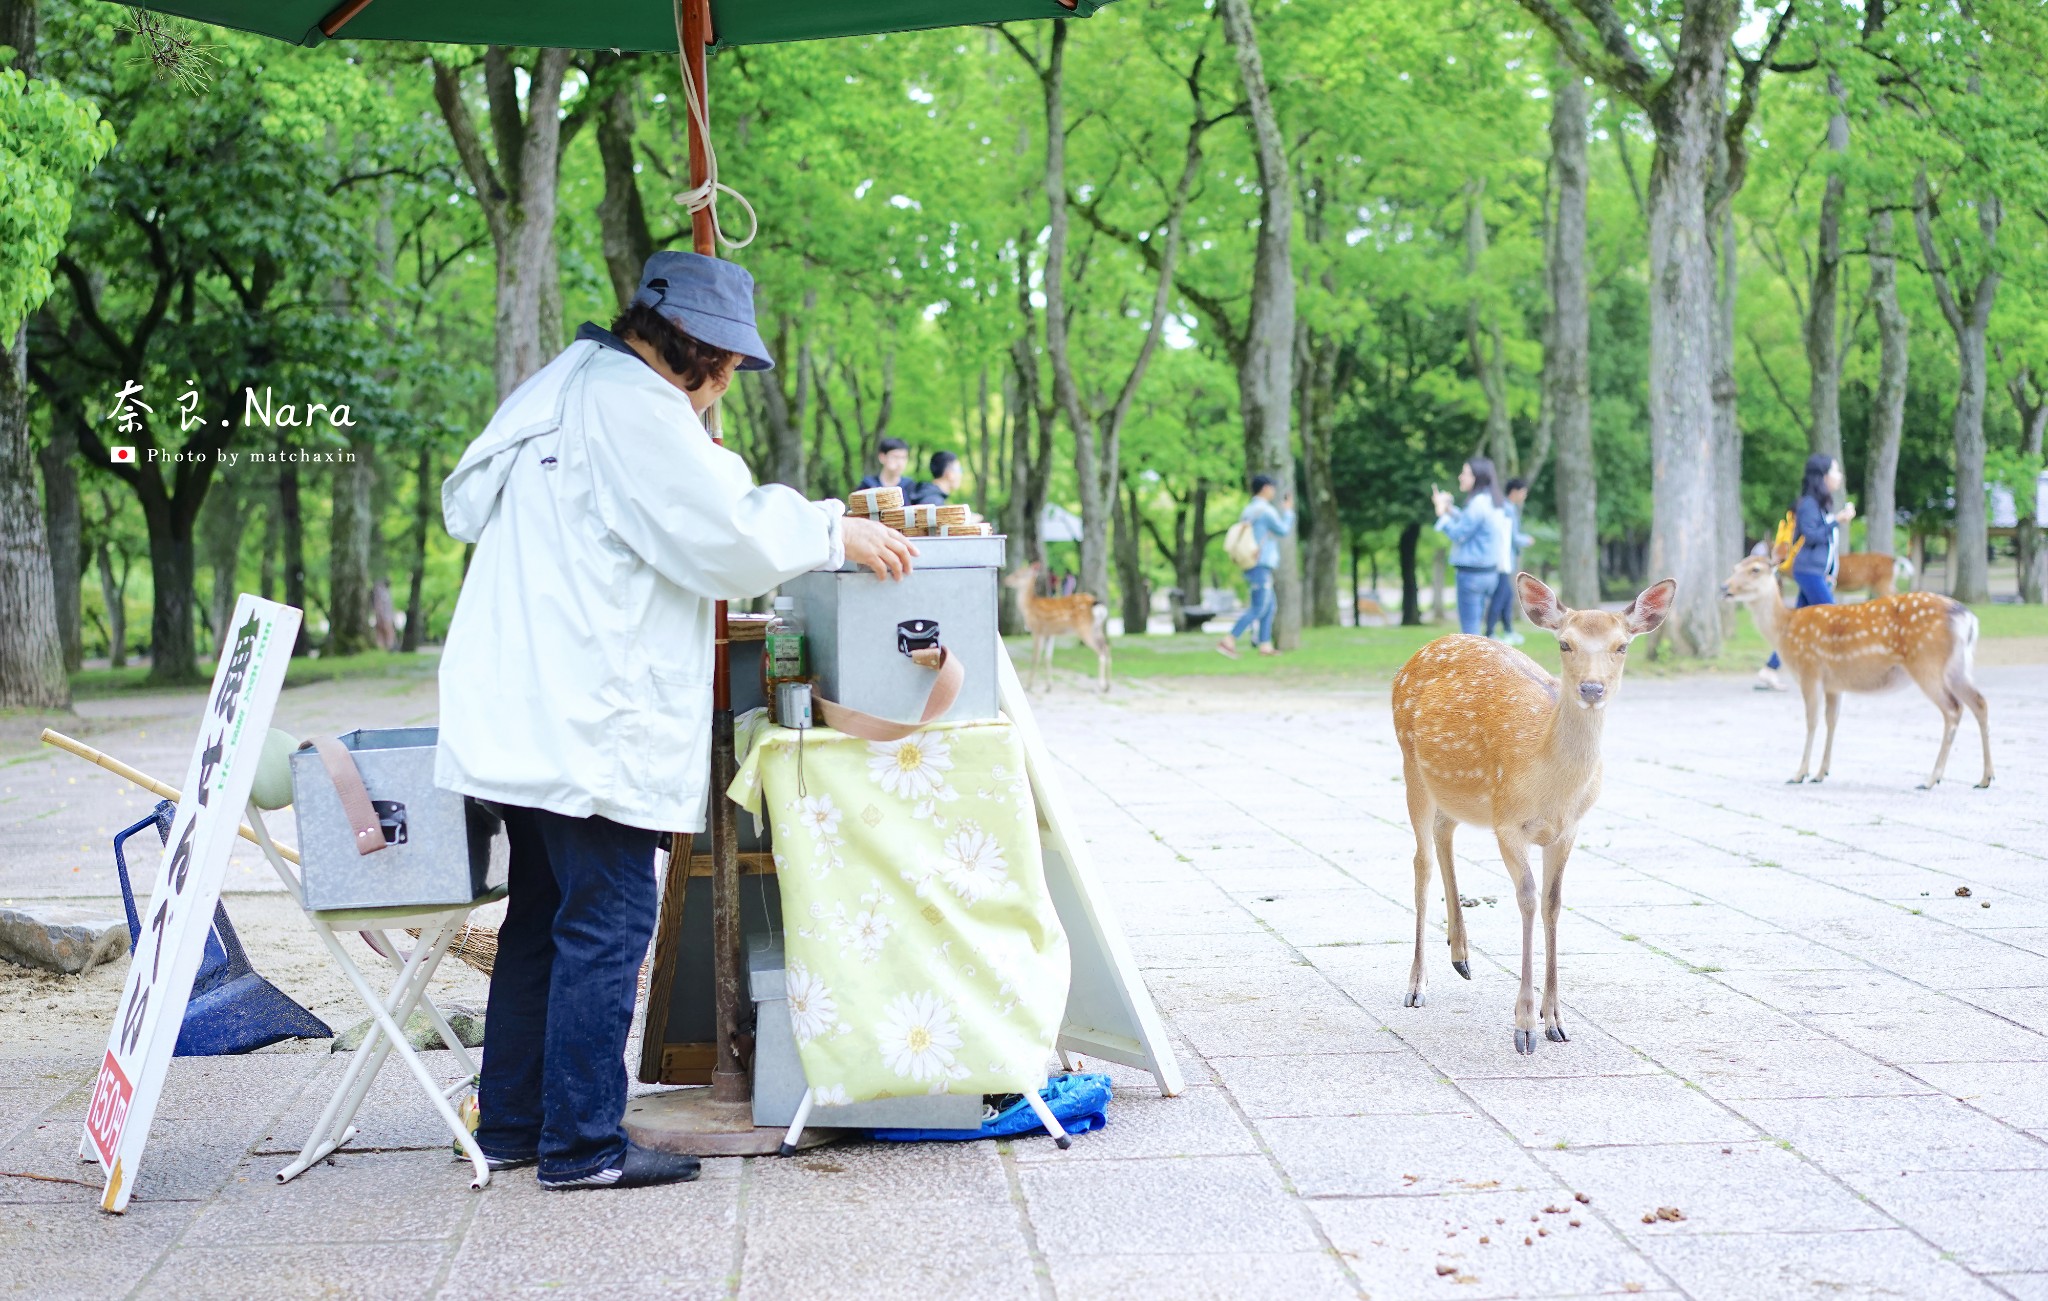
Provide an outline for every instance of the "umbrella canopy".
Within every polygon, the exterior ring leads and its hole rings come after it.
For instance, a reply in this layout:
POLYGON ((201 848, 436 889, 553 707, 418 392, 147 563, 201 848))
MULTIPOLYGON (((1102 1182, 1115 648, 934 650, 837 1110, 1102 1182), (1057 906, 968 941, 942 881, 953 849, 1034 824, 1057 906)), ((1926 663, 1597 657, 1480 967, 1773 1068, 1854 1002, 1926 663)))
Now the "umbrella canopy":
MULTIPOLYGON (((145 5, 148 9, 311 46, 332 35, 338 38, 672 52, 677 45, 673 0, 607 0, 603 3, 564 4, 557 0, 275 0, 173 0, 145 5)), ((988 23, 1091 15, 1108 0, 900 0, 711 0, 714 48, 988 23)))

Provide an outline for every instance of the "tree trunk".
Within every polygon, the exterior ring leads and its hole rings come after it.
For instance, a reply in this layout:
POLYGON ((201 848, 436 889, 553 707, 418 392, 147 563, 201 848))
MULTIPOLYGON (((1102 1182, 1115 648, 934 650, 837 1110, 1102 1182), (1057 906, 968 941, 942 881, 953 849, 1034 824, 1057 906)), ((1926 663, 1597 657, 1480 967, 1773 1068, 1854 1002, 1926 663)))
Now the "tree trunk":
POLYGON ((117 577, 109 543, 103 537, 97 544, 96 550, 103 603, 106 609, 109 634, 109 664, 111 668, 124 668, 127 663, 127 629, 125 599, 127 568, 125 560, 117 577))
POLYGON ((0 362, 0 708, 68 709, 71 700, 43 515, 37 494, 35 458, 31 447, 28 416, 26 325, 16 330, 0 362))
MULTIPOLYGON (((2000 278, 1995 262, 1989 262, 1972 288, 1955 284, 1937 249, 1932 230, 1932 206, 1924 171, 1916 183, 1915 228, 1938 302, 1956 338, 1958 354, 1958 384, 1952 423, 1955 464, 1954 544, 1948 561, 1951 595, 1969 604, 1988 602, 1988 526, 1985 489, 1985 440, 1984 421, 1988 378, 1987 329, 2000 278)), ((1979 230, 1987 257, 1993 253, 2003 212, 1998 197, 1986 195, 1976 205, 1979 230)))
POLYGON ((623 310, 637 291, 641 272, 654 247, 652 238, 634 170, 635 101, 638 85, 637 76, 627 78, 605 101, 596 123, 596 141, 603 167, 605 189, 597 208, 603 253, 618 307, 623 310))
MULTIPOLYGON (((1716 549, 1717 568, 1724 571, 1747 552, 1747 540, 1742 508, 1741 483, 1743 438, 1737 410, 1738 389, 1735 374, 1735 317, 1739 252, 1731 203, 1723 205, 1717 246, 1718 271, 1714 342, 1715 373, 1713 377, 1715 498, 1718 529, 1716 549)), ((1738 612, 1731 606, 1723 607, 1724 623, 1734 619, 1738 612)))
POLYGON ((1403 526, 1398 537, 1397 550, 1403 592, 1402 599, 1401 624, 1405 626, 1419 626, 1422 622, 1420 595, 1420 577, 1417 560, 1418 545, 1422 527, 1420 523, 1412 521, 1403 526))
POLYGON ((1817 247, 1804 332, 1809 371, 1810 451, 1840 459, 1842 451, 1839 401, 1841 372, 1837 346, 1838 286, 1842 254, 1840 229, 1846 179, 1840 167, 1847 155, 1849 132, 1843 85, 1838 73, 1830 70, 1827 77, 1829 94, 1836 106, 1827 128, 1828 174, 1820 207, 1817 247))
POLYGON ((1708 187, 1716 172, 1723 125, 1727 34, 1715 23, 1689 21, 1681 35, 1682 50, 1653 114, 1657 138, 1649 189, 1650 265, 1650 413, 1652 456, 1652 565, 1658 577, 1673 576, 1679 589, 1666 627, 1668 642, 1681 654, 1712 657, 1719 653, 1723 629, 1718 587, 1723 575, 1713 387, 1717 357, 1715 242, 1709 234, 1708 187))
POLYGON ((1592 608, 1600 601, 1596 471, 1590 422, 1589 311, 1586 265, 1588 165, 1587 160, 1588 92, 1582 75, 1567 61, 1553 81, 1552 166, 1558 188, 1557 211, 1552 233, 1549 278, 1553 298, 1544 374, 1545 403, 1556 447, 1555 507, 1560 539, 1560 596, 1569 607, 1592 608))
POLYGON ((61 411, 53 419, 51 437, 38 456, 44 487, 44 513, 58 632, 66 672, 78 671, 82 664, 81 589, 85 559, 77 471, 78 446, 74 429, 61 411))
POLYGON ((1891 250, 1895 219, 1888 208, 1872 212, 1869 240, 1870 293, 1875 311, 1879 341, 1879 366, 1866 451, 1866 486, 1861 512, 1866 524, 1866 549, 1896 555, 1896 477, 1901 445, 1909 366, 1909 322, 1899 304, 1896 259, 1891 250))
POLYGON ((437 498, 434 489, 434 455, 430 446, 420 450, 416 468, 413 520, 409 543, 410 573, 405 623, 399 649, 408 654, 418 652, 425 638, 424 581, 429 531, 437 498))
MULTIPOLYGON (((1291 257, 1293 195, 1281 128, 1264 71, 1249 0, 1218 0, 1226 36, 1234 51, 1249 113, 1260 186, 1260 220, 1253 270, 1250 307, 1238 375, 1248 474, 1266 474, 1288 492, 1296 482, 1289 424, 1292 399, 1295 296, 1291 257)), ((1281 565, 1275 577, 1278 608, 1274 635, 1277 648, 1284 651, 1299 648, 1303 589, 1296 536, 1281 539, 1281 565)))
POLYGON ((150 564, 153 590, 149 682, 161 685, 188 685, 200 680, 194 631, 195 555, 192 519, 167 500, 144 501, 150 548, 150 564))
MULTIPOLYGON (((809 408, 812 373, 808 335, 802 336, 796 348, 792 366, 790 343, 794 324, 787 316, 782 316, 777 334, 777 354, 786 362, 775 371, 750 373, 750 381, 758 395, 766 429, 766 465, 770 481, 783 483, 803 493, 809 493, 809 475, 803 425, 809 408), (795 389, 793 393, 783 385, 786 374, 795 389)), ((816 306, 816 291, 805 294, 804 307, 807 318, 816 306)))
MULTIPOLYGON (((279 525, 282 541, 284 603, 306 613, 307 609, 303 513, 297 464, 285 462, 280 464, 279 493, 279 525)), ((307 628, 311 618, 304 618, 292 651, 294 657, 306 654, 311 642, 307 628)))
POLYGON ((246 512, 231 484, 223 484, 209 494, 207 506, 200 513, 199 528, 203 549, 203 562, 211 574, 211 587, 207 609, 208 626, 212 636, 212 651, 216 657, 224 651, 238 591, 236 580, 241 542, 246 527, 246 512))
POLYGON ((1486 180, 1478 176, 1465 186, 1465 275, 1473 287, 1466 309, 1466 338, 1469 363, 1486 399, 1485 452, 1495 463, 1498 484, 1519 473, 1516 443, 1507 405, 1505 363, 1499 327, 1486 319, 1477 285, 1487 247, 1487 233, 1483 203, 1486 180))
POLYGON ((447 66, 434 60, 435 96, 486 218, 496 254, 495 376, 499 401, 548 361, 561 339, 559 272, 554 232, 561 137, 560 98, 569 52, 555 47, 539 50, 522 98, 512 57, 504 47, 489 46, 484 55, 484 77, 497 153, 495 165, 486 154, 465 100, 463 80, 447 66))
POLYGON ((1114 524, 1114 537, 1124 632, 1125 636, 1143 636, 1149 631, 1150 591, 1143 564, 1142 531, 1139 521, 1140 508, 1134 492, 1126 480, 1118 496, 1114 524))
POLYGON ((356 655, 371 648, 373 576, 371 572, 372 535, 376 526, 373 505, 375 470, 372 444, 366 439, 351 443, 354 463, 342 466, 334 477, 330 537, 330 574, 328 602, 330 629, 323 653, 330 656, 356 655))
POLYGON ((1305 573, 1306 618, 1312 626, 1332 626, 1340 622, 1338 587, 1344 534, 1334 481, 1336 371, 1339 358, 1339 342, 1333 337, 1321 337, 1300 322, 1297 364, 1301 384, 1298 413, 1302 447, 1301 475, 1307 493, 1300 519, 1301 549, 1305 573))

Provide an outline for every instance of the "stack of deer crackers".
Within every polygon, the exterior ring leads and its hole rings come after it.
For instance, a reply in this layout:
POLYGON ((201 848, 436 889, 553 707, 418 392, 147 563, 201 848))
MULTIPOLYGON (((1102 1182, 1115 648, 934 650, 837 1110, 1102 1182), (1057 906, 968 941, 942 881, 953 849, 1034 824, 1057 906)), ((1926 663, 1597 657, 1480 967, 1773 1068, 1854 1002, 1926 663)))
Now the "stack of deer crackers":
POLYGON ((856 490, 848 496, 848 513, 855 517, 873 520, 911 537, 990 536, 994 528, 964 504, 923 504, 905 505, 901 488, 881 487, 856 490))

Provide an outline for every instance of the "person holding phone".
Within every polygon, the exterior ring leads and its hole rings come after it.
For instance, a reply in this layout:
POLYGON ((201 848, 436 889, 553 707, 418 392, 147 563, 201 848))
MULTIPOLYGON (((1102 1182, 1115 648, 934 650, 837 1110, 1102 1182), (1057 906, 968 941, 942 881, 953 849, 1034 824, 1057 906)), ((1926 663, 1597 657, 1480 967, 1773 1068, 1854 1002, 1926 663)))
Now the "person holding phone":
POLYGON ((1453 545, 1450 560, 1456 572, 1456 599, 1461 632, 1483 636, 1486 613, 1501 579, 1500 566, 1503 551, 1512 541, 1512 525, 1505 509, 1505 499, 1497 483, 1493 463, 1486 457, 1473 457, 1461 467, 1457 486, 1468 495, 1464 507, 1456 506, 1450 493, 1432 487, 1432 500, 1436 516, 1435 528, 1449 538, 1453 545))

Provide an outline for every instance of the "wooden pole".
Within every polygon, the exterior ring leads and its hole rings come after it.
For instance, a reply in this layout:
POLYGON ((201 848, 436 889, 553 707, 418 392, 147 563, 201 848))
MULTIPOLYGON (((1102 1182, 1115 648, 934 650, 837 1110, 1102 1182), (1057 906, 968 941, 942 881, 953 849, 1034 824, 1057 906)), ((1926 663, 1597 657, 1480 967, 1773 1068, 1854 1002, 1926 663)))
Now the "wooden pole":
MULTIPOLYGON (((164 799, 178 803, 183 798, 178 790, 108 755, 53 729, 44 729, 41 735, 42 742, 86 760, 164 799)), ((280 855, 296 865, 301 858, 292 846, 273 841, 280 855)), ((239 836, 260 846, 263 842, 246 822, 239 826, 239 836)))

